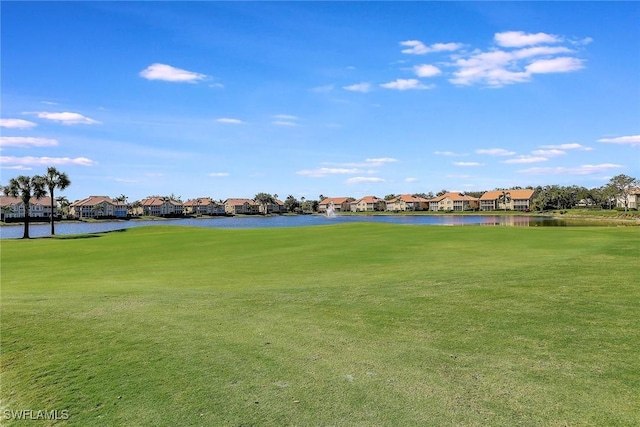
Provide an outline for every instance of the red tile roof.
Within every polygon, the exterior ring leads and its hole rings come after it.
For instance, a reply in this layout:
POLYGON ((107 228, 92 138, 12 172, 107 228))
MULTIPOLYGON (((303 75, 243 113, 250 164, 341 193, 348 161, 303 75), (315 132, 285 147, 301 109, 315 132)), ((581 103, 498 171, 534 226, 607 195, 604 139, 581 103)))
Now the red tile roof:
MULTIPOLYGON (((16 197, 1 195, 0 198, 0 206, 8 206, 22 204, 22 200, 20 197, 16 197)), ((51 197, 46 196, 39 199, 33 198, 33 196, 30 200, 30 204, 34 205, 37 204, 47 206, 51 206, 51 197)))
POLYGON ((449 192, 442 195, 429 200, 429 202, 439 202, 447 198, 453 201, 477 201, 480 199, 460 193, 453 192, 449 192))
POLYGON ((417 196, 414 196, 410 194, 404 194, 390 200, 388 202, 395 203, 399 201, 402 201, 406 203, 427 202, 428 202, 428 199, 417 196))
POLYGON ((365 196, 360 199, 356 201, 352 202, 352 204, 364 203, 369 204, 374 204, 384 200, 379 198, 375 196, 365 196))
POLYGON ((335 205, 340 205, 344 203, 349 202, 353 200, 353 198, 349 197, 327 197, 320 202, 319 205, 330 205, 328 204, 332 203, 335 205))
POLYGON ((189 200, 183 204, 185 207, 198 206, 207 206, 215 203, 211 198, 205 197, 207 198, 198 198, 189 200))
MULTIPOLYGON (((524 200, 531 199, 535 191, 536 190, 530 189, 520 189, 516 190, 504 190, 509 193, 512 200, 524 200)), ((496 200, 502 195, 503 191, 501 190, 486 191, 480 198, 480 200, 496 200)))
POLYGON ((226 199, 224 203, 225 205, 227 204, 235 206, 238 205, 242 205, 246 203, 250 205, 257 205, 257 204, 254 200, 250 199, 234 198, 229 198, 231 199, 226 199))
POLYGON ((106 196, 90 196, 84 199, 77 200, 70 204, 71 207, 88 206, 94 206, 101 203, 106 202, 114 205, 116 204, 110 197, 106 196))
POLYGON ((173 200, 168 200, 164 198, 160 197, 151 197, 140 201, 141 205, 144 206, 161 206, 167 201, 175 206, 181 206, 182 204, 183 203, 173 200))

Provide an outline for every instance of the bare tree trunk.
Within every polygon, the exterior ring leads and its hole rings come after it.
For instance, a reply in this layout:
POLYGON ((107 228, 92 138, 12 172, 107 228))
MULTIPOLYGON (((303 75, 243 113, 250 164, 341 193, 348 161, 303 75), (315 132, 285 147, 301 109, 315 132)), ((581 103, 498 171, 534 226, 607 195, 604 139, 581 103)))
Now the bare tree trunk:
POLYGON ((23 239, 28 239, 30 238, 29 233, 29 209, 27 206, 25 209, 24 226, 24 230, 23 239))
POLYGON ((51 205, 50 220, 51 235, 52 237, 55 233, 54 224, 55 219, 54 216, 54 194, 53 188, 50 188, 51 205))

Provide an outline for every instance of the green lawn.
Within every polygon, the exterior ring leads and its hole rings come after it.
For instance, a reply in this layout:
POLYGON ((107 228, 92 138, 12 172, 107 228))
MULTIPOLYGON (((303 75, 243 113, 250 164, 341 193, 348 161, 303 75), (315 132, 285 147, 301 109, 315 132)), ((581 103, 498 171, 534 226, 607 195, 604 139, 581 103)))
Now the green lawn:
POLYGON ((404 226, 367 223, 298 228, 233 230, 153 226, 91 236, 1 242, 1 417, 11 410, 67 410, 70 418, 58 425, 151 426, 449 426, 640 426, 640 267, 639 263, 640 235, 638 227, 448 227, 404 226))

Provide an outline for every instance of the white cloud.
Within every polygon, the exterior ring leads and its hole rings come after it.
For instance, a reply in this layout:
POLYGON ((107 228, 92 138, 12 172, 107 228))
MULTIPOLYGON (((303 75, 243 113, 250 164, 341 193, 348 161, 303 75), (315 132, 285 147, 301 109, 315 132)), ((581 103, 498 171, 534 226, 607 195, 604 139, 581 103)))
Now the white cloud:
POLYGON ((576 71, 584 68, 583 63, 584 61, 580 59, 572 57, 557 57, 557 58, 537 60, 526 66, 525 69, 529 74, 537 74, 556 73, 576 71))
POLYGON ((293 120, 297 120, 299 119, 297 116, 285 114, 278 114, 274 116, 275 119, 291 121, 293 120))
POLYGON ((386 157, 387 158, 369 158, 364 161, 369 165, 372 166, 380 166, 387 163, 393 163, 398 162, 398 160, 394 158, 390 158, 386 157))
POLYGON ((0 139, 0 146, 5 147, 45 147, 56 146, 58 145, 58 141, 54 139, 43 138, 33 137, 8 137, 2 136, 0 139))
POLYGON ((518 47, 542 44, 550 44, 559 43, 563 40, 557 36, 541 32, 533 34, 534 33, 525 33, 522 31, 506 31, 508 32, 495 33, 494 38, 497 44, 503 47, 518 47))
POLYGON ((630 136, 625 136, 613 138, 606 138, 600 139, 597 141, 603 143, 624 144, 629 144, 633 146, 640 145, 640 135, 634 135, 630 136))
POLYGON ((593 150, 593 148, 584 146, 578 143, 565 143, 567 144, 551 145, 542 145, 541 148, 548 149, 570 150, 583 150, 587 151, 589 150, 593 150))
POLYGON ((101 122, 90 118, 78 113, 70 112, 36 112, 35 114, 40 118, 55 121, 65 125, 82 124, 100 124, 101 122))
POLYGON ((434 87, 433 85, 426 85, 422 84, 419 80, 415 79, 397 79, 396 81, 380 84, 381 87, 388 89, 401 90, 421 90, 430 89, 434 87))
POLYGON ((584 165, 576 167, 536 167, 517 171, 520 173, 535 175, 557 175, 561 174, 566 175, 584 175, 607 172, 608 170, 622 168, 622 165, 606 163, 605 164, 593 165, 584 165))
POLYGON ((454 157, 459 157, 466 156, 467 154, 451 152, 452 151, 436 151, 432 154, 438 155, 454 157))
POLYGON ((519 156, 516 158, 506 160, 502 161, 502 163, 509 164, 524 164, 540 162, 546 161, 549 159, 544 157, 538 156, 534 156, 522 155, 524 156, 519 156))
POLYGON ((453 164, 457 166, 466 167, 481 166, 484 164, 477 162, 454 162, 453 164))
POLYGON ((340 163, 324 162, 321 164, 326 165, 319 168, 302 170, 296 172, 295 174, 313 177, 324 177, 328 175, 351 174, 360 174, 364 173, 369 174, 376 174, 378 170, 366 168, 374 168, 383 166, 390 163, 394 163, 398 161, 397 159, 389 157, 382 157, 380 158, 368 158, 363 162, 348 162, 340 163))
POLYGON ((173 82, 183 82, 194 83, 206 79, 206 75, 182 69, 159 63, 154 63, 139 73, 140 76, 149 80, 159 80, 173 82))
POLYGON ((0 119, 0 127, 10 128, 17 129, 24 129, 31 128, 37 126, 37 124, 26 120, 18 119, 0 119))
POLYGON ((363 82, 363 83, 354 84, 346 86, 343 86, 343 89, 350 91, 366 93, 371 91, 371 87, 370 83, 363 82))
POLYGON ((455 61, 455 66, 459 69, 453 73, 454 77, 449 80, 452 83, 458 85, 470 85, 476 83, 484 83, 490 86, 494 86, 498 87, 506 84, 529 81, 530 75, 521 71, 514 71, 510 63, 513 61, 513 56, 506 52, 502 51, 492 51, 476 53, 467 58, 460 58, 455 61))
POLYGON ((543 156, 553 157, 556 156, 565 155, 566 153, 565 151, 557 149, 542 149, 540 150, 536 150, 532 151, 532 155, 543 156))
POLYGON ((416 178, 413 177, 409 177, 404 180, 404 181, 410 183, 415 182, 417 182, 420 181, 416 178))
POLYGON ((573 51, 565 47, 554 47, 545 46, 513 50, 509 51, 496 49, 487 51, 475 51, 467 57, 457 57, 452 65, 457 68, 449 82, 458 85, 468 85, 479 83, 494 87, 500 87, 505 85, 530 81, 533 75, 576 71, 584 68, 584 60, 569 56, 553 57, 560 53, 569 53, 573 51))
POLYGON ((385 180, 381 178, 373 177, 354 177, 348 179, 344 181, 346 184, 363 183, 378 183, 385 182, 385 180))
POLYGON ((229 173, 225 172, 215 172, 211 173, 207 173, 206 175, 210 177, 225 177, 230 175, 229 173))
POLYGON ((435 76, 441 74, 442 72, 439 68, 433 65, 429 64, 423 64, 414 67, 414 70, 417 76, 420 77, 426 78, 435 76))
POLYGON ((243 121, 239 119, 229 118, 220 118, 215 121, 219 123, 230 124, 241 124, 245 123, 243 121))
POLYGON ((357 168, 332 168, 322 167, 317 169, 305 170, 297 171, 296 174, 301 175, 315 177, 323 177, 328 175, 343 174, 354 174, 362 171, 357 168))
POLYGON ((272 121, 272 124, 279 126, 292 127, 294 127, 298 125, 297 123, 289 121, 279 120, 275 120, 277 121, 272 121))
POLYGON ((454 51, 459 49, 464 46, 460 43, 436 43, 429 46, 424 45, 421 41, 415 40, 409 40, 401 42, 400 41, 400 45, 408 47, 408 49, 404 49, 400 52, 407 54, 413 54, 420 55, 435 52, 454 51))
POLYGON ((490 149, 480 149, 476 150, 477 155, 478 154, 482 154, 496 156, 508 156, 513 155, 516 153, 515 152, 499 148, 492 148, 490 149))
POLYGON ((0 159, 0 163, 4 163, 12 165, 32 166, 39 165, 44 165, 48 166, 55 165, 71 165, 92 166, 97 164, 96 162, 90 159, 83 157, 72 158, 66 157, 33 157, 29 156, 25 157, 1 156, 0 159))
POLYGON ((33 168, 19 165, 17 166, 0 166, 4 169, 17 170, 25 170, 25 171, 29 170, 33 170, 33 168))
POLYGON ((534 47, 525 48, 514 50, 509 52, 513 57, 515 59, 525 59, 534 57, 539 56, 548 56, 563 53, 571 53, 575 51, 566 47, 560 46, 538 46, 534 47))

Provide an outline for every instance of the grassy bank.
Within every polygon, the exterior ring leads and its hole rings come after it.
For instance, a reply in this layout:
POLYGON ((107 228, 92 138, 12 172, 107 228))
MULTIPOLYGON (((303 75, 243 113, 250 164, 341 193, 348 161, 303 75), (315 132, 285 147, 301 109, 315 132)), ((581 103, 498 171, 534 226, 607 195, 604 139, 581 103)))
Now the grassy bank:
POLYGON ((336 426, 463 425, 639 425, 640 347, 638 236, 636 227, 604 228, 426 227, 377 224, 347 224, 322 227, 241 230, 203 229, 157 226, 102 234, 27 241, 2 241, 2 307, 2 410, 69 410, 68 425, 332 425, 336 426))

